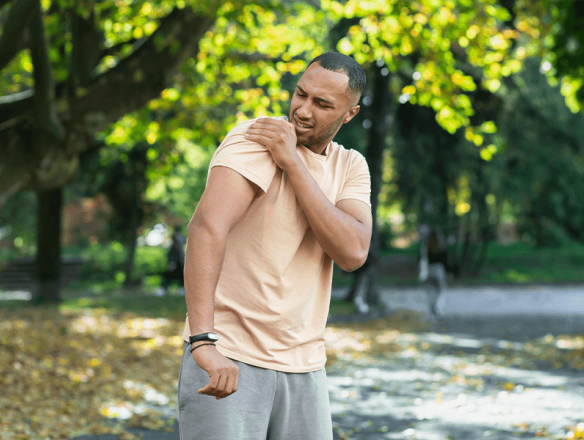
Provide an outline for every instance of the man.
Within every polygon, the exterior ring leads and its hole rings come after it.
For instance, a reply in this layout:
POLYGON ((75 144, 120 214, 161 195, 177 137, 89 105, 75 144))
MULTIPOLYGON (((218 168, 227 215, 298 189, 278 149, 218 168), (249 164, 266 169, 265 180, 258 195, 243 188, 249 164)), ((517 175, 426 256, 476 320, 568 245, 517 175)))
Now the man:
POLYGON ((185 267, 185 282, 188 317, 182 337, 185 341, 178 389, 180 440, 265 440, 332 440, 332 427, 325 371, 324 333, 330 299, 333 261, 346 271, 355 270, 365 262, 371 237, 370 178, 366 162, 358 152, 346 149, 332 141, 342 124, 349 122, 359 111, 358 101, 365 85, 365 75, 361 67, 349 57, 336 53, 327 53, 314 59, 302 76, 292 97, 288 122, 278 118, 260 118, 240 125, 229 133, 212 158, 206 188, 189 225, 185 267))

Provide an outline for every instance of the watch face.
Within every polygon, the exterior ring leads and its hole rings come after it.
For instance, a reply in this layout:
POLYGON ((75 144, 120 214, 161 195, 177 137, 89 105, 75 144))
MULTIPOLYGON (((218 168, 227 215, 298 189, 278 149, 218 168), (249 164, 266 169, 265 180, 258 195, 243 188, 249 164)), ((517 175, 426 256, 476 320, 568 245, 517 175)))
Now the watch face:
POLYGON ((214 333, 208 333, 208 335, 207 335, 209 339, 216 341, 218 340, 218 335, 214 333))

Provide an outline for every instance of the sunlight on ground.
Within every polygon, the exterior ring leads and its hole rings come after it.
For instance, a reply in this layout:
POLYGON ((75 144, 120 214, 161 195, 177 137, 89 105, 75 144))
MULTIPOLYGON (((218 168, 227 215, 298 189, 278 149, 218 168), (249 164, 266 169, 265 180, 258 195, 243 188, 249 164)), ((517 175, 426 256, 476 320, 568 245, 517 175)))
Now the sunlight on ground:
MULTIPOLYGON (((182 350, 181 332, 184 324, 182 320, 143 318, 134 313, 109 311, 102 309, 33 309, 0 310, 0 385, 3 391, 0 397, 0 436, 3 440, 66 439, 82 434, 119 433, 122 439, 134 438, 121 425, 163 430, 169 427, 176 415, 176 390, 182 350)), ((525 343, 464 338, 430 332, 417 314, 404 312, 366 323, 330 324, 325 332, 333 414, 340 417, 349 404, 373 414, 395 417, 407 409, 415 420, 434 420, 446 409, 459 415, 464 407, 469 415, 478 412, 495 415, 501 402, 516 399, 515 405, 528 411, 530 399, 537 395, 536 386, 560 387, 564 385, 555 375, 537 370, 542 362, 554 368, 584 370, 584 338, 580 336, 548 336, 525 343), (407 386, 422 396, 410 401, 396 398, 402 386, 407 386), (507 378, 498 386, 497 393, 483 396, 491 386, 488 379, 499 376, 507 378), (372 391, 368 398, 358 399, 363 388, 372 391), (445 393, 457 389, 455 400, 445 393)), ((565 430, 560 438, 584 438, 583 430, 577 425, 565 430)), ((405 426, 400 432, 400 438, 415 438, 415 428, 405 426)), ((387 432, 386 438, 393 438, 389 425, 373 422, 380 433, 387 432)), ((350 438, 350 431, 337 424, 335 428, 342 439, 350 438)))
POLYGON ((334 426, 339 439, 417 439, 432 440, 489 438, 506 440, 518 436, 575 439, 584 438, 584 423, 575 424, 573 420, 581 420, 584 400, 580 389, 584 383, 577 374, 566 375, 565 370, 579 371, 584 368, 583 354, 584 340, 581 336, 548 336, 525 343, 439 334, 425 331, 405 313, 400 317, 356 325, 327 328, 327 334, 332 340, 335 351, 328 373, 334 426), (559 374, 554 374, 558 368, 565 369, 559 374))

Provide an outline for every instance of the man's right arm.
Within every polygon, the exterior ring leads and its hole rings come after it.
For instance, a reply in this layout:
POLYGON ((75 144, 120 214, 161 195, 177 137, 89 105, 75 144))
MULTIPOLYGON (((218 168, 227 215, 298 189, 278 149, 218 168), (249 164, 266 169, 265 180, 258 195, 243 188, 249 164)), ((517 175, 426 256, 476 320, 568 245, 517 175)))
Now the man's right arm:
MULTIPOLYGON (((185 257, 185 295, 191 335, 214 331, 214 301, 215 291, 224 257, 228 232, 241 220, 259 187, 232 169, 221 166, 211 168, 207 185, 195 212, 188 226, 188 242, 185 257)), ((210 379, 208 385, 199 390, 199 394, 206 394, 221 398, 226 397, 236 391, 238 382, 238 369, 234 363, 219 353, 215 347, 207 345, 196 349, 192 353, 195 362, 209 374, 210 379)))

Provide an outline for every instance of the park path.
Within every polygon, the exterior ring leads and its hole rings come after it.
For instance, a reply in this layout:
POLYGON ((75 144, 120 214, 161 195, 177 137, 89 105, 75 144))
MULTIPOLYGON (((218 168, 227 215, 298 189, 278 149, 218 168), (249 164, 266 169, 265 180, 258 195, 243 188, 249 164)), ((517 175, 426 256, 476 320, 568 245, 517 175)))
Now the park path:
MULTIPOLYGON (((424 332, 401 334, 397 342, 413 348, 372 360, 365 358, 336 363, 327 371, 335 440, 383 440, 387 439, 420 440, 509 440, 513 438, 532 439, 544 437, 559 439, 570 438, 570 431, 584 434, 584 379, 581 373, 562 366, 555 368, 546 364, 536 364, 521 360, 527 341, 557 334, 584 334, 584 286, 530 286, 517 288, 475 287, 451 288, 440 297, 439 306, 442 316, 424 332)), ((382 302, 392 310, 404 309, 427 313, 429 309, 425 291, 419 288, 383 289, 382 302)), ((177 428, 173 433, 133 430, 145 440, 179 440, 177 428)), ((110 436, 82 436, 75 440, 115 440, 110 436)), ((333 296, 342 296, 344 292, 336 289, 333 296)))

